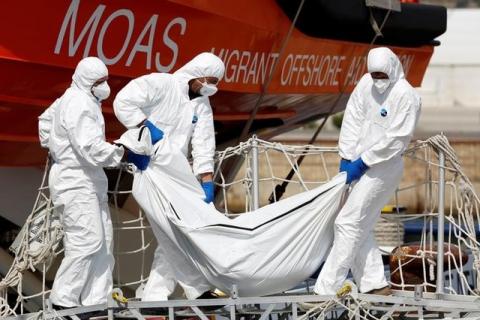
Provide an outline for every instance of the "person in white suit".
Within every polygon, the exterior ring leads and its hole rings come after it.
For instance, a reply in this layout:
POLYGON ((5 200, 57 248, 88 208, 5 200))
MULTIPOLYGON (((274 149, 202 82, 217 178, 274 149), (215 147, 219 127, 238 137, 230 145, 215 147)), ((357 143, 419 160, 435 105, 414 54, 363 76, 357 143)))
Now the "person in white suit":
MULTIPOLYGON (((212 53, 201 53, 174 73, 152 73, 135 79, 129 82, 117 95, 114 102, 114 111, 118 119, 125 127, 130 129, 144 125, 150 129, 153 145, 162 139, 169 139, 171 144, 183 152, 187 157, 191 143, 193 160, 193 173, 200 178, 205 195, 205 201, 209 203, 214 200, 213 170, 214 166, 215 138, 212 110, 209 101, 209 97, 217 92, 217 84, 222 79, 225 68, 223 61, 212 53)), ((170 243, 159 227, 151 223, 158 245, 148 282, 145 287, 142 300, 167 300, 178 282, 181 285, 189 299, 195 299, 209 291, 212 287, 203 276, 190 265, 185 263, 185 258, 165 243, 170 243)))
POLYGON ((112 291, 112 274, 114 263, 112 252, 112 225, 107 200, 107 178, 102 168, 118 166, 125 152, 123 147, 114 145, 105 141, 104 119, 101 110, 101 101, 107 99, 110 93, 110 89, 107 83, 108 71, 104 63, 96 57, 88 57, 81 60, 76 67, 71 85, 62 96, 53 103, 39 118, 39 136, 42 147, 48 148, 53 161, 49 176, 49 187, 55 210, 60 210, 63 223, 65 256, 56 274, 50 297, 55 307, 64 308, 106 303, 108 294, 112 291))
POLYGON ((403 167, 402 155, 411 140, 421 109, 421 100, 415 90, 406 80, 401 63, 396 55, 386 47, 371 49, 367 58, 368 73, 363 76, 352 93, 347 105, 341 129, 339 141, 339 153, 342 158, 339 171, 346 171, 348 184, 355 182, 345 203, 335 221, 335 235, 333 247, 318 277, 314 291, 321 295, 335 294, 342 286, 350 269, 361 293, 390 294, 390 289, 384 275, 384 268, 380 252, 374 238, 373 230, 382 208, 392 196, 402 177, 403 167))

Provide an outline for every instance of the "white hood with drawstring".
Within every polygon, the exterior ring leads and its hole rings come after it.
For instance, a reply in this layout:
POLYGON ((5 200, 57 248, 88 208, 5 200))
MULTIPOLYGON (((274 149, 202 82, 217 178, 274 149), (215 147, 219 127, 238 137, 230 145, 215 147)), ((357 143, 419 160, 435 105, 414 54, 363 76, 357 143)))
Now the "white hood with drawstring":
POLYGON ((369 73, 365 74, 354 89, 348 102, 342 124, 339 142, 340 155, 345 159, 354 161, 361 156, 364 162, 369 166, 386 161, 394 157, 400 157, 401 153, 407 148, 413 134, 420 112, 420 97, 405 78, 401 63, 396 55, 389 48, 381 47, 370 50, 367 63, 369 73), (375 86, 370 72, 382 72, 387 74, 389 78, 388 88, 381 94, 375 86))

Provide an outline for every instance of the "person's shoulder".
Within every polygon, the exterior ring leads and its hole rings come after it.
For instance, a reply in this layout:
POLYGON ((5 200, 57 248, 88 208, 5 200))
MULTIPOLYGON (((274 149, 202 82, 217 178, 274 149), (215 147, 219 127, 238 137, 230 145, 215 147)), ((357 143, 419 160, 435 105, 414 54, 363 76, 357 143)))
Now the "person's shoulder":
POLYGON ((210 101, 209 97, 205 96, 199 96, 192 100, 192 102, 193 102, 200 105, 200 104, 204 104, 210 106, 210 101))
POLYGON ((75 88, 69 88, 62 97, 60 102, 58 106, 66 111, 64 112, 73 113, 77 113, 88 112, 92 111, 95 106, 93 99, 85 92, 79 89, 75 88))
POLYGON ((192 102, 196 104, 198 112, 203 113, 212 113, 213 111, 210 102, 209 97, 204 97, 202 96, 192 100, 192 102))
POLYGON ((63 96, 61 98, 61 104, 63 105, 63 109, 70 105, 75 103, 75 102, 83 100, 86 96, 84 92, 75 88, 68 88, 65 92, 63 96))
POLYGON ((420 96, 415 88, 405 79, 400 79, 395 85, 394 94, 396 99, 400 101, 407 101, 415 105, 420 105, 421 100, 420 96))
POLYGON ((173 75, 168 73, 163 73, 155 72, 143 76, 139 78, 144 78, 149 80, 158 81, 173 81, 173 75))
POLYGON ((175 82, 171 74, 167 73, 161 73, 155 72, 153 73, 147 74, 140 77, 136 78, 133 82, 142 87, 144 87, 145 86, 154 90, 161 90, 165 88, 165 86, 173 85, 171 84, 175 82))
POLYGON ((403 95, 407 95, 412 97, 413 98, 418 98, 420 97, 416 89, 405 79, 400 79, 396 84, 397 90, 399 94, 403 95))

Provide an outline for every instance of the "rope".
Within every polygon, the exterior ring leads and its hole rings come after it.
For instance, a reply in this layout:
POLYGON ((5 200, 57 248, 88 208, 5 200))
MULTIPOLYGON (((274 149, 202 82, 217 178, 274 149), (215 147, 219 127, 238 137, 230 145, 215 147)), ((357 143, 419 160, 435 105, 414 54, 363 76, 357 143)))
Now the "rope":
MULTIPOLYGON (((349 319, 361 319, 368 320, 393 319, 389 316, 380 318, 373 315, 370 309, 372 306, 370 302, 362 300, 358 298, 358 289, 353 283, 346 281, 342 287, 337 292, 334 298, 328 301, 317 303, 304 303, 300 304, 301 309, 303 309, 306 313, 297 318, 300 320, 304 320, 316 318, 317 319, 325 319, 328 312, 332 312, 340 307, 344 309, 344 313, 348 314, 349 319)), ((344 318, 343 315, 339 317, 334 318, 344 318)), ((392 309, 390 313, 394 313, 392 309)))
MULTIPOLYGON (((406 157, 425 164, 425 179, 410 186, 399 188, 398 193, 414 189, 424 190, 426 195, 424 212, 417 215, 392 214, 384 217, 389 221, 400 222, 423 218, 424 227, 418 252, 399 252, 397 259, 398 265, 391 273, 399 272, 401 283, 395 285, 403 289, 414 288, 414 284, 406 283, 404 268, 418 259, 422 260, 423 283, 419 284, 427 290, 436 286, 430 282, 435 279, 435 255, 432 229, 437 203, 434 188, 438 182, 433 179, 432 171, 439 168, 435 155, 440 150, 444 151, 446 162, 445 169, 449 174, 446 184, 450 193, 450 212, 446 213, 445 219, 451 225, 445 256, 449 278, 446 290, 453 294, 478 294, 479 282, 471 286, 460 259, 456 259, 451 250, 451 246, 458 246, 461 256, 463 248, 469 250, 474 256, 472 267, 477 274, 480 269, 480 244, 477 240, 476 224, 479 219, 479 201, 472 184, 463 171, 455 153, 444 136, 436 136, 424 141, 420 141, 404 153, 406 157), (458 285, 454 286, 452 281, 458 277, 458 285)), ((48 169, 47 164, 35 206, 28 218, 17 244, 14 262, 6 277, 0 283, 0 317, 23 313, 23 302, 27 299, 34 297, 46 298, 48 291, 43 278, 43 291, 30 296, 23 295, 22 274, 27 269, 34 270, 49 263, 59 252, 62 231, 59 224, 60 220, 53 210, 46 185, 48 169), (15 288, 19 295, 13 306, 7 304, 7 288, 15 288)), ((259 184, 274 189, 275 182, 286 181, 283 176, 284 167, 293 170, 295 174, 288 181, 297 188, 296 192, 310 189, 313 185, 321 185, 329 180, 328 161, 337 162, 339 150, 335 147, 324 147, 309 145, 294 146, 256 139, 259 156, 258 169, 267 176, 259 176, 259 184), (308 179, 299 166, 299 157, 306 153, 306 160, 315 170, 308 169, 308 179), (283 168, 279 173, 277 168, 283 168)), ((227 215, 235 216, 230 201, 240 196, 246 199, 244 208, 236 211, 246 211, 251 209, 252 160, 250 151, 253 143, 253 138, 238 145, 217 153, 215 174, 219 177, 217 185, 225 195, 222 207, 227 215), (234 157, 244 158, 245 167, 243 175, 228 183, 223 179, 224 164, 234 157)), ((151 247, 153 240, 148 238, 146 230, 150 228, 141 209, 136 216, 124 221, 118 218, 114 227, 118 246, 123 238, 122 232, 135 232, 141 240, 138 247, 126 249, 120 247, 115 250, 116 260, 122 255, 130 259, 135 254, 141 259, 141 267, 137 276, 128 275, 124 280, 122 272, 117 273, 116 285, 121 288, 142 285, 146 280, 145 251, 151 247)), ((360 319, 377 319, 368 311, 371 307, 367 302, 359 300, 352 288, 332 300, 316 304, 304 304, 304 308, 311 317, 322 317, 340 307, 348 311, 352 315, 359 315, 360 319)), ((119 190, 119 176, 114 190, 110 191, 118 208, 117 195, 131 194, 131 190, 119 190)), ((113 299, 123 302, 127 301, 119 290, 113 299)), ((124 175, 129 172, 127 166, 120 171, 119 175, 124 175)))
POLYGON ((218 181, 216 184, 222 192, 224 201, 222 205, 224 211, 226 215, 235 215, 229 205, 230 201, 227 194, 238 194, 238 187, 234 190, 230 190, 231 187, 240 186, 245 200, 246 209, 241 211, 250 211, 252 202, 251 195, 251 186, 253 181, 252 172, 252 165, 250 153, 254 139, 257 145, 259 162, 258 166, 261 172, 267 173, 267 176, 259 176, 259 185, 266 186, 273 191, 277 187, 275 182, 288 182, 301 188, 297 192, 309 190, 313 186, 317 186, 328 181, 330 177, 324 156, 328 154, 338 157, 338 148, 334 147, 324 147, 309 145, 298 146, 281 144, 277 142, 272 142, 253 137, 248 140, 236 146, 230 147, 218 153, 217 157, 216 168, 214 175, 214 181, 218 181), (313 157, 320 158, 321 166, 315 166, 315 171, 321 174, 322 179, 306 180, 301 170, 298 161, 299 155, 308 153, 308 157, 313 157), (223 176, 224 164, 228 165, 228 161, 233 158, 240 158, 244 165, 243 178, 236 178, 232 181, 227 183, 223 176), (294 173, 289 179, 283 178, 283 172, 276 173, 273 167, 278 165, 280 160, 284 168, 290 168, 294 173))
POLYGON ((21 305, 24 300, 44 294, 43 293, 27 296, 23 295, 22 286, 22 276, 24 271, 28 270, 35 271, 37 266, 41 264, 49 265, 56 254, 59 247, 63 234, 59 216, 54 212, 51 201, 48 195, 47 180, 50 163, 49 159, 47 159, 44 173, 34 207, 14 244, 16 256, 13 263, 6 275, 0 282, 0 318, 3 317, 16 314, 15 311, 21 305), (17 287, 17 291, 18 297, 15 305, 10 308, 7 302, 7 289, 10 287, 17 287))
MULTIPOLYGON (((0 282, 0 318, 18 314, 19 310, 23 314, 23 302, 36 297, 41 297, 45 306, 45 299, 50 291, 45 285, 45 274, 54 258, 61 252, 61 242, 63 234, 59 213, 54 210, 48 191, 48 175, 51 162, 47 159, 42 180, 34 206, 23 227, 12 247, 15 254, 14 260, 7 274, 0 282), (25 295, 22 285, 23 273, 28 270, 35 271, 39 268, 42 273, 42 291, 31 295, 25 295), (8 305, 8 288, 14 288, 17 294, 17 298, 13 306, 8 305)), ((145 266, 145 251, 151 246, 153 239, 148 240, 145 231, 150 228, 143 213, 140 209, 138 216, 126 221, 116 220, 114 225, 115 235, 117 245, 122 237, 120 232, 125 231, 139 230, 141 243, 140 247, 127 250, 115 250, 115 256, 118 260, 120 256, 137 254, 141 256, 141 270, 140 279, 123 283, 120 279, 121 271, 117 269, 117 286, 124 287, 141 284, 147 281, 145 266)), ((115 207, 118 208, 117 195, 126 193, 130 194, 132 190, 124 191, 119 190, 119 182, 122 174, 130 173, 128 167, 123 166, 119 172, 114 192, 112 191, 115 207)), ((36 316, 41 318, 41 313, 36 316)))
POLYGON ((275 61, 268 78, 265 84, 262 85, 262 90, 257 100, 248 120, 243 129, 239 137, 238 142, 243 141, 248 134, 255 118, 261 103, 272 80, 277 68, 279 62, 282 57, 292 33, 298 18, 305 2, 305 0, 301 0, 301 3, 300 3, 294 18, 290 26, 286 36, 283 41, 280 49, 278 57, 275 61))
POLYGON ((480 243, 477 239, 476 221, 479 221, 479 210, 480 201, 473 185, 462 168, 455 151, 449 143, 447 138, 442 134, 431 137, 424 141, 419 141, 411 148, 405 152, 405 156, 416 161, 424 161, 426 169, 426 177, 425 181, 415 186, 403 187, 402 192, 425 183, 426 204, 429 206, 424 209, 430 214, 424 216, 424 228, 420 245, 422 249, 413 254, 405 254, 409 259, 398 260, 400 266, 391 272, 393 274, 399 271, 401 282, 393 284, 403 289, 412 288, 416 285, 405 283, 402 269, 409 263, 417 259, 421 259, 423 267, 423 282, 421 286, 435 288, 433 283, 436 278, 435 269, 437 252, 433 250, 433 222, 431 214, 435 213, 435 209, 438 202, 432 187, 438 184, 432 177, 432 171, 439 169, 438 159, 432 159, 432 153, 438 155, 441 150, 445 156, 445 164, 444 168, 449 177, 446 178, 447 196, 450 200, 450 211, 445 214, 445 221, 449 223, 448 238, 444 239, 447 247, 445 254, 446 272, 447 276, 446 289, 450 294, 479 294, 478 289, 480 285, 478 277, 473 287, 467 278, 464 267, 461 261, 465 249, 471 252, 473 258, 472 269, 477 275, 480 270, 480 243), (454 245, 458 250, 458 259, 452 252, 454 245), (455 288, 454 282, 458 282, 455 288), (430 232, 426 233, 429 228, 430 232))

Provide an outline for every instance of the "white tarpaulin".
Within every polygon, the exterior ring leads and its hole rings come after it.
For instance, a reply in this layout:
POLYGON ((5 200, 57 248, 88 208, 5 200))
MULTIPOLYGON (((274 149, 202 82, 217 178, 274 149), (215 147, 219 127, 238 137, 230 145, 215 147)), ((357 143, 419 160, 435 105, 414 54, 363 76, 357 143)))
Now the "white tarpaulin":
MULTIPOLYGON (((340 174, 324 185, 231 219, 216 210, 214 206, 203 201, 204 193, 199 183, 193 174, 186 158, 180 151, 170 146, 167 137, 155 145, 151 162, 146 171, 134 173, 133 195, 146 214, 151 224, 161 229, 164 234, 161 238, 157 235, 158 245, 170 249, 169 254, 175 255, 175 261, 179 261, 177 256, 182 254, 185 263, 189 263, 202 273, 212 285, 226 292, 231 292, 232 286, 237 285, 239 295, 247 296, 272 294, 289 289, 310 276, 324 261, 333 241, 333 224, 345 186, 345 173, 340 174)), ((145 151, 145 145, 141 142, 146 139, 148 130, 143 131, 135 129, 129 131, 118 141, 133 150, 145 151)))

